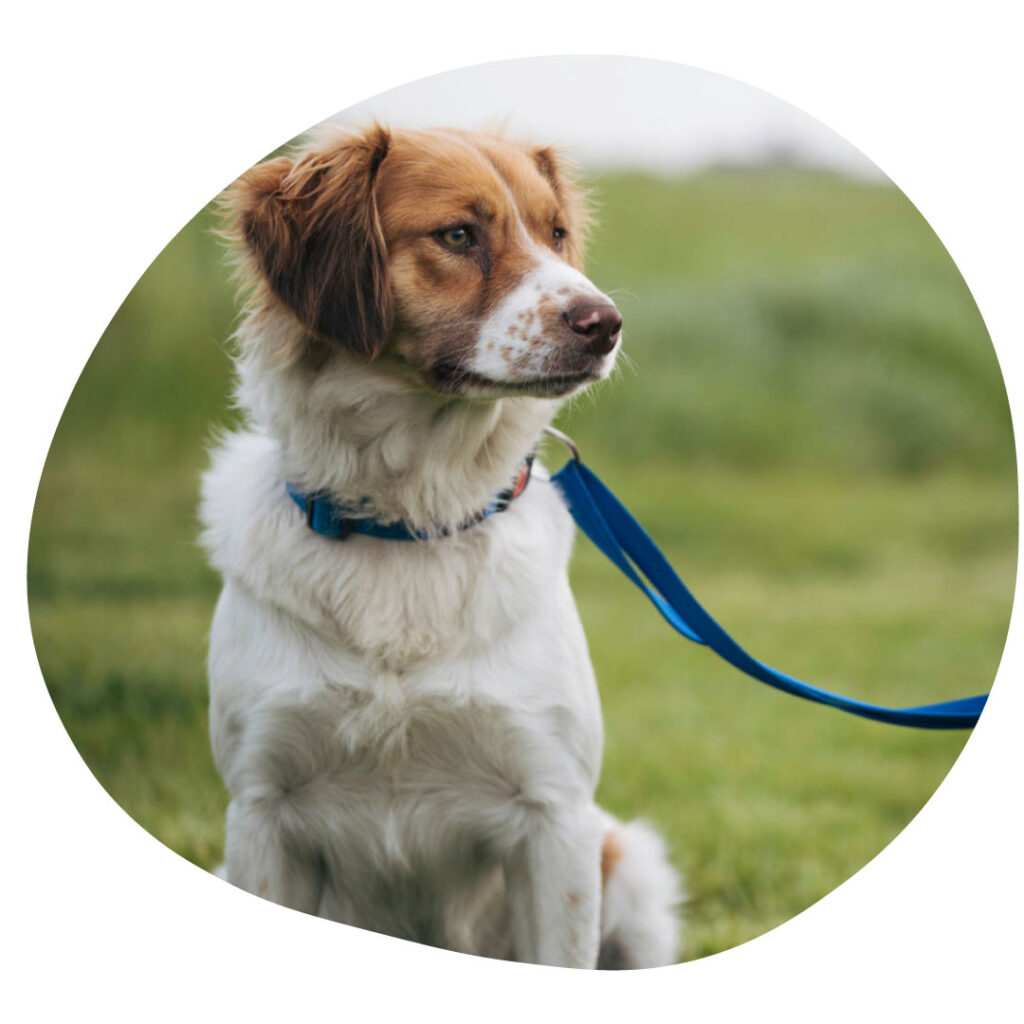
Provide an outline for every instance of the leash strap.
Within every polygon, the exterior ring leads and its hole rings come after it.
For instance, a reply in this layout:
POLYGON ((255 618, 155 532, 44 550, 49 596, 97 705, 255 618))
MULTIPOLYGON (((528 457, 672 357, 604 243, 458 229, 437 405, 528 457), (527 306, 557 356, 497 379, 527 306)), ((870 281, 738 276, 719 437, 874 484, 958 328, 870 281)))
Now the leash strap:
POLYGON ((985 705, 987 694, 924 706, 896 709, 867 703, 823 690, 779 671, 755 659, 739 646, 698 602, 639 523, 591 470, 580 461, 574 447, 574 457, 552 477, 566 498, 572 516, 585 534, 652 602, 669 624, 687 639, 706 646, 741 671, 776 689, 876 721, 926 729, 957 729, 974 727, 985 705))

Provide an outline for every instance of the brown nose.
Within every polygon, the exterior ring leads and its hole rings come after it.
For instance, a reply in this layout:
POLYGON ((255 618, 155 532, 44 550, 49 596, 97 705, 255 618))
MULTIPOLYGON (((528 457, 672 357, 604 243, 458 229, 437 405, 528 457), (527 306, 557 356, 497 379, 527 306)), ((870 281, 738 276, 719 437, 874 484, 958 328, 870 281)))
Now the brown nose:
POLYGON ((622 326, 622 318, 614 304, 604 300, 597 301, 588 300, 575 303, 563 314, 568 325, 574 333, 581 335, 589 352, 597 356, 610 352, 618 341, 622 326))

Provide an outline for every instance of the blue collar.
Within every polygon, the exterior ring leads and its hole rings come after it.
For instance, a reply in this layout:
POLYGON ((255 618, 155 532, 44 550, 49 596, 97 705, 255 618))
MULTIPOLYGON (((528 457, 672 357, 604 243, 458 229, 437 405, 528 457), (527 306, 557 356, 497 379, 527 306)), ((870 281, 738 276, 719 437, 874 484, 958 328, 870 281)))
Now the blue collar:
MULTIPOLYGON (((359 506, 338 504, 328 495, 321 493, 304 493, 294 485, 286 484, 287 492, 294 502, 304 511, 307 524, 317 534, 342 541, 355 534, 386 540, 410 541, 435 539, 451 535, 455 530, 440 529, 432 531, 415 530, 401 522, 381 522, 363 515, 359 506)), ((464 530, 476 525, 492 515, 505 511, 514 499, 524 491, 530 479, 534 456, 531 452, 523 462, 512 485, 498 493, 487 506, 479 510, 457 526, 456 530, 464 530)))

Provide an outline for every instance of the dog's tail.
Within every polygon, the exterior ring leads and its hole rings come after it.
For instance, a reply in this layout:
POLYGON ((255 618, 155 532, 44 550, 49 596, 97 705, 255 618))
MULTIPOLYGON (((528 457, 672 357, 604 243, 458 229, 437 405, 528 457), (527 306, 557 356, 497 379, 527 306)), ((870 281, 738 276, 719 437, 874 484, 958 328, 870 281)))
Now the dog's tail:
POLYGON ((597 965, 599 969, 627 969, 663 966, 677 962, 681 954, 680 933, 681 929, 680 912, 683 896, 679 875, 669 862, 664 842, 658 833, 648 825, 639 821, 623 824, 606 815, 607 821, 602 850, 602 874, 603 890, 600 951, 597 965))

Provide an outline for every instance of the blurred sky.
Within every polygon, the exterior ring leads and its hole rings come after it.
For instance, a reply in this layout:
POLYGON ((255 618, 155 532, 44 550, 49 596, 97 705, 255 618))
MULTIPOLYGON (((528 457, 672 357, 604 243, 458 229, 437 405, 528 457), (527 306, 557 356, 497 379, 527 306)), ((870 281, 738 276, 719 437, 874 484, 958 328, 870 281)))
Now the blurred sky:
POLYGON ((480 65, 438 75, 392 89, 335 116, 343 122, 363 123, 373 118, 396 125, 451 125, 475 127, 504 123, 518 135, 566 146, 578 161, 592 167, 640 167, 662 173, 686 172, 720 162, 754 164, 781 159, 831 169, 859 177, 879 178, 882 172, 861 153, 817 120, 767 93, 733 79, 674 63, 627 57, 573 56, 534 58, 480 65))

